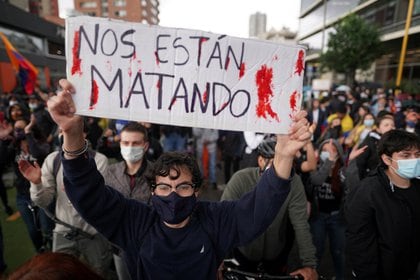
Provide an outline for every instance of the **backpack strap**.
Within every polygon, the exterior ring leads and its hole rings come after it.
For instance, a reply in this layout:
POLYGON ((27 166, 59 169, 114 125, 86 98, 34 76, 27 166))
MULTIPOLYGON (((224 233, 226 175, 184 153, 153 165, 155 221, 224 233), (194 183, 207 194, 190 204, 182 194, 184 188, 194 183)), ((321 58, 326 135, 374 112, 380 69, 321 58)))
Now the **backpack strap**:
MULTIPOLYGON (((57 177, 59 169, 60 169, 61 163, 61 157, 60 152, 58 152, 55 157, 53 161, 53 174, 55 178, 57 177)), ((89 155, 91 158, 95 158, 96 152, 96 151, 89 149, 88 151, 89 155)))

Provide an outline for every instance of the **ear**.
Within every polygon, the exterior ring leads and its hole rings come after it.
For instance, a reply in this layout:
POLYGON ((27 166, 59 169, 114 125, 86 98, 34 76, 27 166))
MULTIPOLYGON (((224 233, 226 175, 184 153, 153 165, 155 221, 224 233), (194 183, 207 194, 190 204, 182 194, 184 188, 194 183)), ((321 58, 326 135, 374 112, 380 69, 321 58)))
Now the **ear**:
POLYGON ((382 161, 388 166, 391 166, 392 162, 392 161, 387 155, 383 154, 381 156, 382 161))
POLYGON ((257 159, 258 166, 261 168, 263 168, 265 165, 265 159, 263 157, 259 155, 257 159))
POLYGON ((147 151, 149 147, 150 144, 148 143, 150 142, 146 142, 144 146, 144 150, 147 151))

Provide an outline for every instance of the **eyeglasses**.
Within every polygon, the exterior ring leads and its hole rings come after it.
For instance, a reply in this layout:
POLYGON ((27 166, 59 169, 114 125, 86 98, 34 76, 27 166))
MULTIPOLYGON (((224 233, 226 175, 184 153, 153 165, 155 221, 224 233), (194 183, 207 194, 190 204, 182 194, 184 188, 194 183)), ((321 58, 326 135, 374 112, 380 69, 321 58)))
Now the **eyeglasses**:
POLYGON ((171 185, 164 183, 161 183, 154 185, 154 188, 157 193, 157 195, 166 196, 170 194, 173 190, 175 187, 175 192, 181 196, 187 196, 191 195, 195 186, 195 184, 191 183, 181 183, 173 187, 171 185))

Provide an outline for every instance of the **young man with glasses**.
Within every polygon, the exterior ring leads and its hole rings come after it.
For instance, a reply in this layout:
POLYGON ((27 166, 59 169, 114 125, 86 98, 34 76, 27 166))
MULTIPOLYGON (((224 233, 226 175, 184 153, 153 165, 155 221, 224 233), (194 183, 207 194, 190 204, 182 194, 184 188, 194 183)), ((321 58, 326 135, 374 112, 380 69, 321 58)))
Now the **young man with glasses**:
POLYGON ((254 190, 237 201, 213 202, 196 201, 196 195, 201 183, 201 174, 195 160, 188 155, 175 152, 162 155, 153 166, 147 176, 152 186, 152 208, 141 202, 124 198, 121 194, 106 186, 94 163, 85 151, 86 145, 81 134, 82 123, 80 116, 75 115, 75 109, 72 97, 73 88, 67 80, 61 80, 62 92, 49 100, 48 107, 53 118, 62 129, 64 137, 63 150, 63 161, 66 191, 75 208, 106 237, 123 250, 130 274, 132 279, 215 279, 217 269, 228 251, 234 247, 248 243, 264 231, 271 223, 289 193, 291 172, 294 156, 311 138, 305 112, 301 111, 294 116, 288 135, 278 135, 275 155, 272 167, 265 172, 254 190))

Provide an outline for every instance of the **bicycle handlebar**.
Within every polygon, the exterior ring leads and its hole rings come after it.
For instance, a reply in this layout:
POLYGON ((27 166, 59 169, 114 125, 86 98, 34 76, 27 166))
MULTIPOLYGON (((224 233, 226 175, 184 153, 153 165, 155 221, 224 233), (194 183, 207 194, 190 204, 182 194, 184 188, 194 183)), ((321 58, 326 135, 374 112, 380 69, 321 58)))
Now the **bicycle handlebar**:
POLYGON ((303 277, 299 275, 297 276, 287 275, 289 276, 278 276, 272 275, 265 273, 255 273, 247 272, 237 269, 229 267, 224 267, 223 271, 224 270, 226 272, 232 272, 239 275, 249 277, 251 277, 255 279, 268 279, 266 280, 275 279, 287 280, 298 279, 304 279, 303 277))

